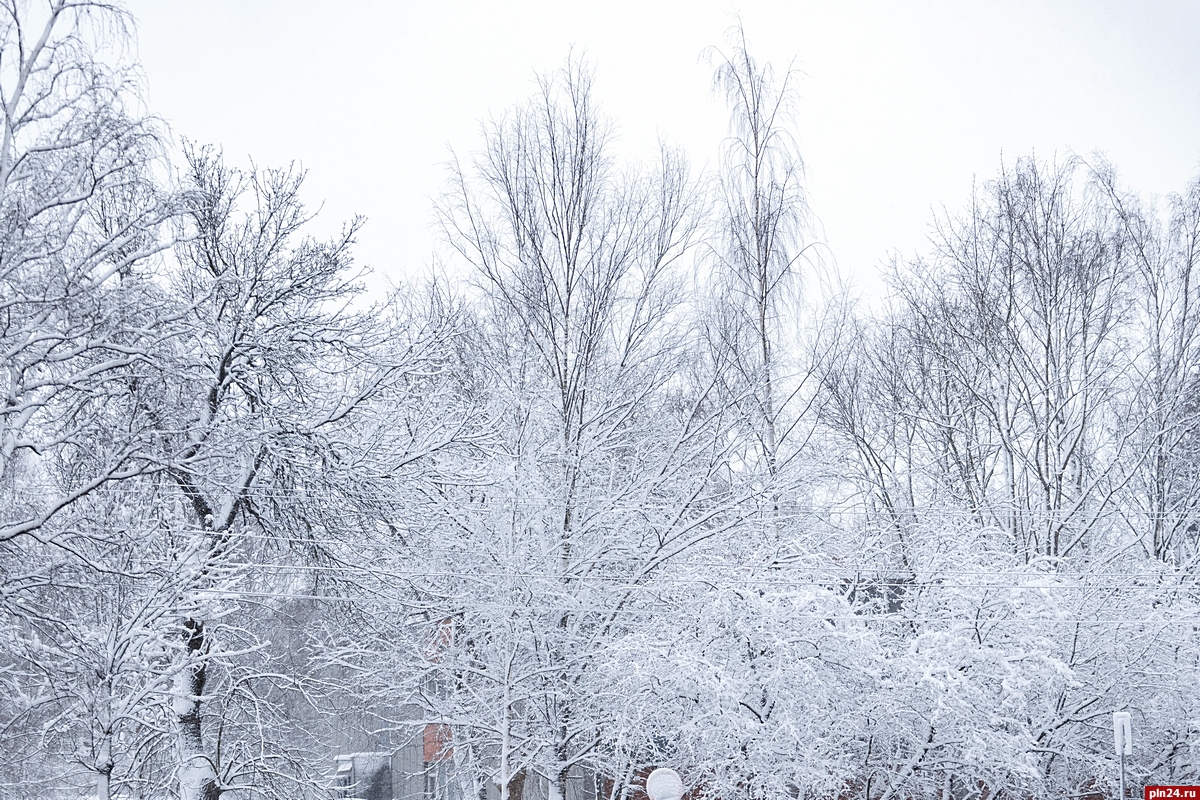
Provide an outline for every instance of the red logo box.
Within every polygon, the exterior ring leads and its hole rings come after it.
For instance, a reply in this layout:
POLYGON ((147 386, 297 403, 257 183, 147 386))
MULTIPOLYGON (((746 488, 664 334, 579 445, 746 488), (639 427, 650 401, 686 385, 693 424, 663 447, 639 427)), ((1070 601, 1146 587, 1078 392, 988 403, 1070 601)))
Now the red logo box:
POLYGON ((1144 789, 1144 800, 1200 800, 1200 786, 1190 785, 1146 785, 1144 789))

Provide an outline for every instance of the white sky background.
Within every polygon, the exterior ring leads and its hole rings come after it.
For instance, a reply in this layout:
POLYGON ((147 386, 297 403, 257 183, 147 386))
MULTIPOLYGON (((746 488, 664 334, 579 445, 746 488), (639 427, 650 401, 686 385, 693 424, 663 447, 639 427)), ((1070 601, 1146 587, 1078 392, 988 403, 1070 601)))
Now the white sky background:
POLYGON ((963 207, 974 180, 988 180, 1000 165, 1032 151, 1045 158, 1103 151, 1115 162, 1125 183, 1141 192, 1179 192, 1200 169, 1200 2, 1181 0, 1034 2, 768 0, 435 2, 422 0, 129 0, 139 28, 139 53, 148 79, 150 108, 168 121, 176 137, 221 145, 231 163, 279 166, 297 160, 309 171, 305 197, 312 207, 323 203, 318 229, 328 233, 356 212, 368 216, 356 257, 395 282, 424 271, 438 245, 429 209, 444 185, 450 146, 464 159, 480 145, 480 122, 531 95, 535 73, 559 68, 573 45, 597 69, 596 96, 619 131, 618 154, 652 159, 659 136, 684 147, 696 170, 714 166, 727 123, 724 101, 710 93, 711 69, 699 56, 708 45, 723 45, 739 11, 753 55, 782 71, 791 59, 802 73, 796 131, 806 165, 810 203, 840 269, 870 294, 879 290, 877 270, 893 251, 906 256, 922 249, 935 209, 963 207))

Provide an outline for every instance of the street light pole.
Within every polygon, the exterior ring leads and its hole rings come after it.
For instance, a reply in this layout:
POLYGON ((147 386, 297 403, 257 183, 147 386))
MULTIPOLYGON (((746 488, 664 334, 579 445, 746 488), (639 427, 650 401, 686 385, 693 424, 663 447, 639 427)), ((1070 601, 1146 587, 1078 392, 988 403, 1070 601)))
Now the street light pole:
POLYGON ((1126 800, 1125 775, 1125 757, 1132 754, 1131 714, 1127 712, 1113 712, 1114 743, 1120 762, 1120 779, 1119 783, 1120 791, 1119 800, 1126 800))

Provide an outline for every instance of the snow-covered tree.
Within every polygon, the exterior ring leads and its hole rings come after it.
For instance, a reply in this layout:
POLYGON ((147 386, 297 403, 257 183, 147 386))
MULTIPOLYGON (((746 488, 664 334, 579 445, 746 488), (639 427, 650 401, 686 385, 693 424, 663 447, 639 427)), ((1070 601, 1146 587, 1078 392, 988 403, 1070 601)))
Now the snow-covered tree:
POLYGON ((290 795, 298 781, 319 780, 326 743, 302 741, 305 733, 288 711, 289 698, 308 695, 312 665, 272 646, 271 619, 293 594, 313 594, 314 576, 338 562, 364 522, 362 486, 366 472, 380 477, 403 466, 373 458, 381 430, 379 405, 386 397, 394 426, 406 425, 402 400, 446 345, 444 320, 406 316, 383 307, 356 307, 358 288, 350 254, 358 220, 329 242, 306 236, 308 217, 299 196, 303 175, 293 170, 235 170, 210 149, 187 148, 187 231, 166 278, 184 325, 168 353, 145 368, 146 408, 158 437, 162 470, 154 495, 170 512, 169 531, 181 611, 175 619, 172 701, 179 794, 185 798, 209 798, 248 787, 290 795))
POLYGON ((131 764, 116 740, 142 725, 137 713, 122 705, 153 683, 129 672, 145 655, 135 643, 145 638, 100 610, 124 605, 134 618, 139 615, 128 595, 149 570, 144 564, 131 564, 122 548, 144 531, 142 521, 112 506, 113 493, 158 469, 153 438, 127 389, 139 368, 173 334, 175 321, 161 306, 152 256, 163 247, 162 223, 174 212, 172 193, 160 189, 152 174, 163 156, 158 129, 141 108, 136 74, 125 57, 129 19, 108 3, 58 1, 39 5, 8 1, 0 7, 0 220, 0 302, 5 320, 0 333, 0 363, 5 385, 0 421, 0 689, 5 745, 0 765, 4 781, 44 797, 53 787, 94 780, 105 795, 110 777, 131 764))
POLYGON ((653 582, 675 561, 721 530, 736 487, 729 482, 727 419, 703 370, 693 369, 677 265, 693 238, 695 189, 678 154, 665 148, 655 168, 620 167, 609 154, 610 124, 596 109, 591 74, 573 61, 558 74, 542 79, 537 97, 486 127, 484 148, 472 169, 457 166, 440 214, 449 242, 476 275, 478 334, 470 372, 478 377, 476 400, 495 437, 470 486, 445 486, 422 535, 446 572, 433 569, 421 588, 426 638, 441 630, 440 644, 424 646, 427 680, 417 697, 430 721, 451 725, 455 762, 479 784, 495 781, 506 800, 536 779, 558 798, 581 767, 618 775, 630 757, 591 712, 599 664, 612 643, 638 624, 639 613, 653 606, 653 582))

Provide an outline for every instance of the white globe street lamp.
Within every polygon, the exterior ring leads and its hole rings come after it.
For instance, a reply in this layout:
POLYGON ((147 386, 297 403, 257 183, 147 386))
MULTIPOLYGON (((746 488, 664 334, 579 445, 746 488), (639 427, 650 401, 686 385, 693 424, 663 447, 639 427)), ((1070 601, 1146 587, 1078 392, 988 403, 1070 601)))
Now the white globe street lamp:
POLYGON ((679 775, 674 770, 667 768, 659 768, 652 771, 646 780, 646 792, 651 800, 680 800, 686 789, 679 775))

